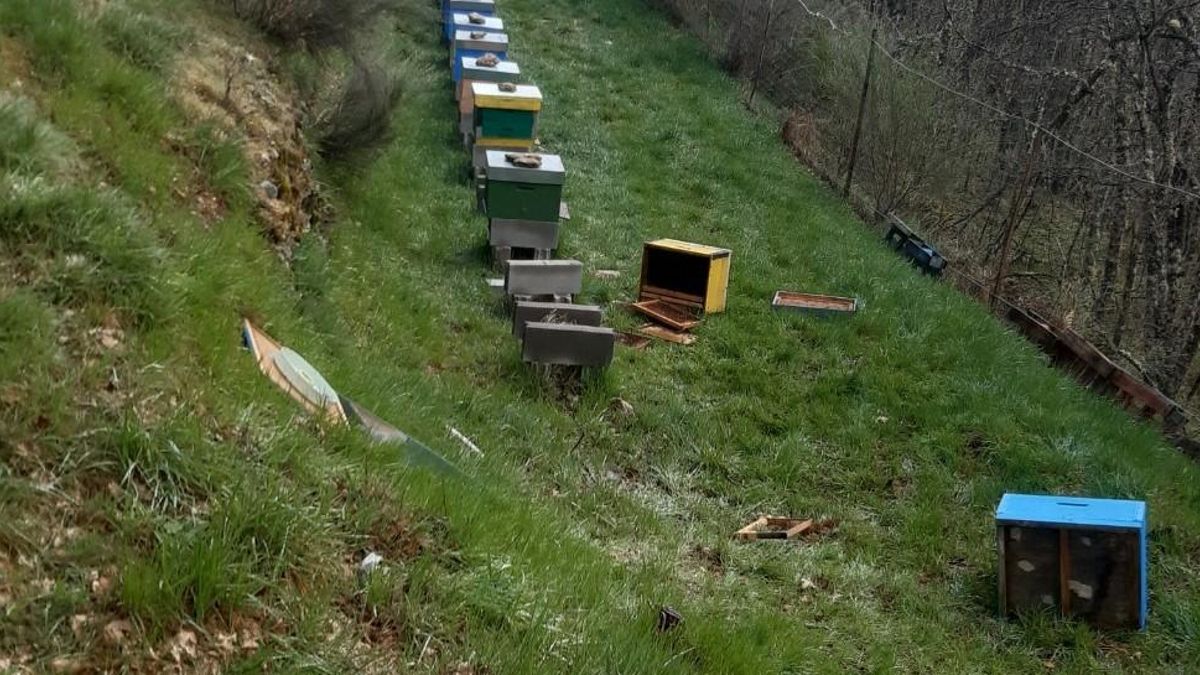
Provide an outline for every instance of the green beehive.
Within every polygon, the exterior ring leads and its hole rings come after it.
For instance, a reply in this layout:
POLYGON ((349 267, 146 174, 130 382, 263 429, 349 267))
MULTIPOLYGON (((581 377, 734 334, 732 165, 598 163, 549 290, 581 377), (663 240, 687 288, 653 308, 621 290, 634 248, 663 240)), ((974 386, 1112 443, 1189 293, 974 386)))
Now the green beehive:
POLYGON ((479 81, 471 85, 477 143, 487 146, 513 145, 513 141, 523 140, 531 141, 536 137, 538 115, 542 106, 542 95, 538 87, 531 85, 518 85, 479 81))
POLYGON ((488 138, 523 139, 534 137, 537 119, 537 112, 522 110, 510 110, 490 108, 477 108, 477 118, 475 123, 479 129, 479 136, 488 138))
POLYGON ((541 221, 558 221, 565 171, 560 157, 556 155, 524 154, 490 150, 486 154, 487 187, 486 192, 487 211, 489 218, 541 221), (512 160, 521 157, 540 157, 540 167, 520 166, 512 160))

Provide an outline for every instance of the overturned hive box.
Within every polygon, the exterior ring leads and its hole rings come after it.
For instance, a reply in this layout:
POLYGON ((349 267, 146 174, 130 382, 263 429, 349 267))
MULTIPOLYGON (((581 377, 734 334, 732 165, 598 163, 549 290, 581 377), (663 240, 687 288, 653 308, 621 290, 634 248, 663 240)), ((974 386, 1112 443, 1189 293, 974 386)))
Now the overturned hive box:
POLYGON ((600 307, 592 305, 581 305, 562 303, 520 301, 515 303, 513 314, 513 335, 519 340, 523 340, 526 326, 530 322, 545 323, 563 323, 596 327, 602 324, 602 311, 600 307))
POLYGON ((893 215, 890 220, 890 227, 884 239, 887 244, 902 255, 909 259, 912 264, 925 273, 936 277, 941 275, 947 266, 947 261, 936 249, 914 233, 907 225, 893 215))
POLYGON ((486 201, 488 217, 513 220, 558 221, 565 177, 565 169, 559 155, 540 154, 540 167, 521 167, 511 159, 514 153, 494 150, 486 150, 486 201))
POLYGON ((474 13, 489 17, 496 16, 496 7, 495 0, 442 0, 441 7, 443 26, 443 36, 447 42, 452 42, 456 28, 453 14, 467 14, 474 13))
POLYGON ((530 322, 525 325, 522 347, 522 357, 525 362, 546 365, 589 367, 605 367, 612 362, 616 336, 611 328, 562 323, 530 322))
POLYGON ((725 310, 730 269, 731 250, 670 239, 661 239, 645 243, 643 251, 642 266, 638 297, 639 302, 658 300, 695 309, 705 313, 717 313, 725 310))
POLYGON ((457 30, 453 34, 451 58, 453 80, 456 86, 460 83, 463 73, 462 68, 463 58, 477 58, 489 53, 495 54, 499 58, 503 60, 507 57, 508 39, 507 33, 488 33, 476 30, 457 30))
POLYGON ((1000 605, 1004 614, 1051 610, 1068 617, 1076 617, 1102 629, 1144 629, 1148 607, 1147 580, 1147 523, 1145 502, 1137 501, 1012 494, 1005 494, 996 510, 1000 605))
POLYGON ((476 142, 487 145, 491 142, 503 143, 510 140, 531 141, 536 138, 538 118, 542 105, 542 94, 538 87, 531 85, 511 85, 511 91, 506 91, 504 84, 493 82, 476 82, 471 85, 476 142))

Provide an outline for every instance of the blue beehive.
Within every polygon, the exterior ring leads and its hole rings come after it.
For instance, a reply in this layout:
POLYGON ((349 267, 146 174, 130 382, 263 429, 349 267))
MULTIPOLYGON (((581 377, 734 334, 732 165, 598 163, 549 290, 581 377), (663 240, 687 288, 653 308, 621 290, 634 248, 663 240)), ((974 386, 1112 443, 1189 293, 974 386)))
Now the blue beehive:
POLYGON ((473 12, 486 16, 496 16, 495 0, 442 0, 441 6, 444 29, 444 36, 447 42, 452 41, 455 30, 453 16, 456 12, 467 14, 473 12))
POLYGON ((1148 608, 1147 506, 1139 501, 1014 494, 1005 494, 996 510, 999 557, 999 588, 1001 609, 1005 614, 1051 609, 1065 616, 1079 618, 1099 628, 1145 628, 1148 608))
POLYGON ((489 53, 495 54, 500 60, 507 60, 508 36, 503 33, 488 33, 480 31, 470 31, 460 30, 455 32, 452 44, 453 81, 457 84, 462 79, 462 61, 464 57, 477 58, 489 53))

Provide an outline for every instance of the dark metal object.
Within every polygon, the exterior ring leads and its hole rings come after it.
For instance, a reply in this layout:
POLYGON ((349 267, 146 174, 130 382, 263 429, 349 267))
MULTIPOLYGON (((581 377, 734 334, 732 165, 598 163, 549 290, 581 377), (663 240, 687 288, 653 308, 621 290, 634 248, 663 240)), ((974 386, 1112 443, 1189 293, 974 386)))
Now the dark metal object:
POLYGON ((899 252, 906 257, 917 267, 927 274, 938 278, 947 267, 947 261, 936 249, 914 233, 909 227, 893 214, 890 218, 890 227, 884 239, 890 247, 899 252))
POLYGON ((671 606, 664 606, 659 609, 656 625, 657 632, 662 633, 669 632, 681 624, 684 620, 683 616, 671 606))

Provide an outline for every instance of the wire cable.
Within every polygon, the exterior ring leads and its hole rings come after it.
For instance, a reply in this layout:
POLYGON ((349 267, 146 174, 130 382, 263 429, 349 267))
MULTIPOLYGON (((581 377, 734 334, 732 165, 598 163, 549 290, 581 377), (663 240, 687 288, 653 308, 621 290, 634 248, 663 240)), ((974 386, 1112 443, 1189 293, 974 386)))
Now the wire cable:
MULTIPOLYGON (((877 40, 871 40, 872 44, 891 61, 903 70, 955 96, 984 108, 994 113, 1022 123, 1040 132, 1069 150, 1090 161, 1130 180, 1158 188, 1175 192, 1200 201, 1200 193, 1176 186, 1159 182, 1127 171, 1079 147, 1041 124, 960 91, 906 64, 886 48, 877 40)), ((853 36, 850 32, 837 26, 831 18, 820 12, 812 10, 804 0, 796 0, 801 8, 810 16, 828 23, 831 29, 846 36, 853 36)))

